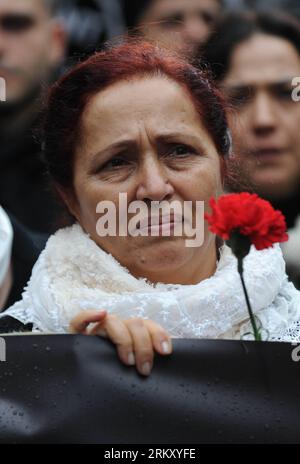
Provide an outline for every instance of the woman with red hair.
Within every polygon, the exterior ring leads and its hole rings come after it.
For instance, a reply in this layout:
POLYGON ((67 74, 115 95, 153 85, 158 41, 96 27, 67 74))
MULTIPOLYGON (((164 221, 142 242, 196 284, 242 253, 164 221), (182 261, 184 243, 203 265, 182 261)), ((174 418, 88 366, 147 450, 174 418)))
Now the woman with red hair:
MULTIPOLYGON (((126 195, 126 207, 130 214, 134 203, 166 205, 176 202, 178 206, 192 205, 190 222, 197 220, 195 204, 201 201, 208 212, 210 198, 221 196, 226 175, 226 161, 230 153, 230 138, 221 96, 202 72, 170 52, 145 43, 129 42, 108 48, 78 65, 54 85, 49 97, 44 136, 44 155, 54 185, 72 217, 74 224, 59 231, 50 238, 36 265, 22 300, 4 314, 25 324, 32 323, 34 331, 61 333, 72 332, 107 336, 115 343, 120 359, 127 365, 135 365, 141 375, 150 375, 155 351, 163 356, 172 352, 171 337, 239 338, 249 330, 249 317, 234 257, 228 247, 218 244, 215 236, 205 224, 201 244, 191 247, 186 244, 188 233, 174 234, 175 226, 184 222, 185 217, 173 214, 167 218, 162 214, 154 224, 151 214, 139 222, 139 231, 144 230, 148 234, 120 233, 122 217, 119 194, 126 195), (103 214, 110 205, 114 205, 119 234, 99 233, 99 213, 103 214)), ((245 275, 254 310, 273 339, 289 339, 283 335, 300 316, 300 295, 286 279, 284 263, 279 246, 259 252, 253 248, 245 261, 245 275)))

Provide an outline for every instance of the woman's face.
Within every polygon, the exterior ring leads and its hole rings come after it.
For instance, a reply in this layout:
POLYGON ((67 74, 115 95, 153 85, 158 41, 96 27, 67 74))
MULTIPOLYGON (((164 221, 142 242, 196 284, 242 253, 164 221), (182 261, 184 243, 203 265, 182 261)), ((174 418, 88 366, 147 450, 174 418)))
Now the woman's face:
POLYGON ((249 176, 258 193, 270 199, 280 199, 287 198, 298 191, 300 178, 300 107, 299 102, 295 102, 292 97, 292 84, 293 78, 300 75, 300 57, 298 52, 290 42, 282 38, 265 34, 256 34, 248 40, 237 45, 232 54, 229 70, 223 82, 223 86, 233 107, 233 111, 228 114, 234 142, 234 151, 242 157, 245 174, 249 176))
POLYGON ((158 42, 165 46, 180 52, 193 55, 199 46, 207 41, 221 12, 221 5, 219 0, 152 0, 149 6, 146 10, 140 21, 139 27, 142 31, 145 37, 158 42))
MULTIPOLYGON (((112 255, 136 277, 147 277, 151 282, 194 283, 214 273, 216 261, 214 238, 205 226, 204 242, 200 247, 186 247, 186 236, 162 236, 161 229, 158 236, 110 236, 102 237, 97 233, 96 226, 100 216, 97 210, 98 202, 109 201, 116 207, 118 225, 119 209, 119 193, 127 193, 127 206, 135 201, 142 201, 149 206, 153 202, 172 202, 177 199, 183 207, 185 201, 193 201, 193 222, 195 218, 195 201, 207 201, 213 196, 220 195, 222 188, 222 183, 220 171, 220 159, 212 139, 203 125, 190 97, 185 89, 177 83, 162 77, 148 77, 129 80, 116 83, 93 97, 86 108, 82 118, 81 135, 75 156, 74 171, 74 193, 67 201, 69 208, 84 229, 100 247, 112 255)), ((129 213, 128 220, 133 217, 129 213)))

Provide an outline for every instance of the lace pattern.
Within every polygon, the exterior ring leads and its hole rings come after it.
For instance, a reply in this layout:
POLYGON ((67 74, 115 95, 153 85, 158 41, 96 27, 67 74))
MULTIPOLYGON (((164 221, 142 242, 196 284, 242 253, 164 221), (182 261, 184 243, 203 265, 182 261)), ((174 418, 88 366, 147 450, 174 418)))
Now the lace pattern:
MULTIPOLYGON (((123 318, 136 317, 153 319, 164 327, 173 337, 188 338, 227 338, 238 339, 251 330, 245 299, 237 270, 237 263, 229 248, 223 246, 216 272, 212 277, 203 281, 196 285, 175 285, 160 284, 152 285, 142 279, 136 279, 110 255, 101 250, 83 231, 79 224, 59 231, 51 237, 34 268, 31 278, 21 300, 5 312, 25 324, 33 323, 34 331, 62 333, 66 333, 71 319, 80 311, 90 309, 104 309, 123 318)), ((245 260, 245 278, 254 312, 260 319, 265 330, 269 332, 269 340, 295 341, 299 340, 300 303, 300 294, 288 280, 285 271, 285 265, 279 245, 267 250, 258 251, 253 248, 245 260)))

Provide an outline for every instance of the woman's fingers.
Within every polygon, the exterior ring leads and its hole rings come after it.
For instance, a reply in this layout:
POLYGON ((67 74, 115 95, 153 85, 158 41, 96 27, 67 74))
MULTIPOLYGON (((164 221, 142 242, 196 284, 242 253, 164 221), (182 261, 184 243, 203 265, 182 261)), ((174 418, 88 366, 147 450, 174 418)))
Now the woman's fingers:
POLYGON ((105 329, 107 336, 116 346, 120 360, 124 363, 129 366, 135 365, 135 357, 134 352, 133 341, 130 332, 127 327, 125 323, 115 315, 108 315, 101 329, 105 329))
POLYGON ((120 360, 125 364, 129 366, 136 365, 138 372, 147 377, 151 372, 153 366, 154 350, 162 355, 167 355, 172 353, 172 343, 170 338, 166 331, 158 324, 150 320, 145 320, 137 318, 130 319, 123 321, 118 317, 114 315, 108 315, 106 311, 83 311, 76 316, 70 323, 70 332, 74 334, 99 335, 108 337, 116 346, 120 360))
POLYGON ((150 375, 153 365, 154 352, 153 348, 152 341, 149 331, 142 319, 127 319, 125 323, 130 332, 133 342, 133 347, 135 354, 136 362, 136 366, 139 373, 145 376, 150 375))
POLYGON ((145 320, 144 322, 150 334, 152 341, 152 343, 155 349, 159 354, 164 355, 168 355, 172 353, 172 344, 171 339, 167 332, 158 324, 150 320, 145 320))
POLYGON ((71 320, 69 328, 70 333, 75 334, 87 334, 87 329, 90 323, 101 323, 106 320, 104 319, 108 316, 106 311, 82 311, 75 317, 71 320))

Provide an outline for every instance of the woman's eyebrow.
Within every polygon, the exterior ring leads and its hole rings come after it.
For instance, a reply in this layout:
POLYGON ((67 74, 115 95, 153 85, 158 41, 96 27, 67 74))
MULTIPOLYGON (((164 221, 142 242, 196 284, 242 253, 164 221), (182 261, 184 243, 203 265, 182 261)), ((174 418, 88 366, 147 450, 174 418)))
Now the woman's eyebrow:
POLYGON ((175 139, 184 138, 188 138, 192 140, 199 141, 200 141, 199 137, 195 135, 181 131, 175 131, 173 132, 167 132, 161 133, 161 134, 156 136, 156 138, 158 141, 163 140, 175 139))
POLYGON ((169 132, 160 135, 156 137, 156 139, 158 143, 162 143, 171 142, 181 144, 179 143, 195 144, 199 146, 203 150, 205 150, 205 147, 200 136, 182 132, 169 132))
POLYGON ((226 84, 220 87, 224 90, 227 91, 241 91, 249 89, 253 89, 261 85, 270 87, 273 86, 281 86, 288 85, 292 86, 292 82, 293 78, 288 76, 286 77, 270 80, 271 79, 264 81, 266 82, 258 83, 254 82, 248 83, 240 83, 226 84))
POLYGON ((121 150, 129 147, 133 147, 137 146, 135 140, 129 139, 125 139, 113 143, 107 146, 93 154, 93 159, 97 158, 102 155, 103 155, 108 152, 121 150))
POLYGON ((136 143, 132 140, 128 139, 129 140, 125 139, 124 140, 116 142, 115 142, 96 152, 91 154, 90 167, 89 171, 93 172, 93 170, 97 169, 102 157, 106 162, 105 157, 107 157, 108 158, 110 153, 115 151, 117 153, 123 150, 130 148, 136 147, 136 143))

